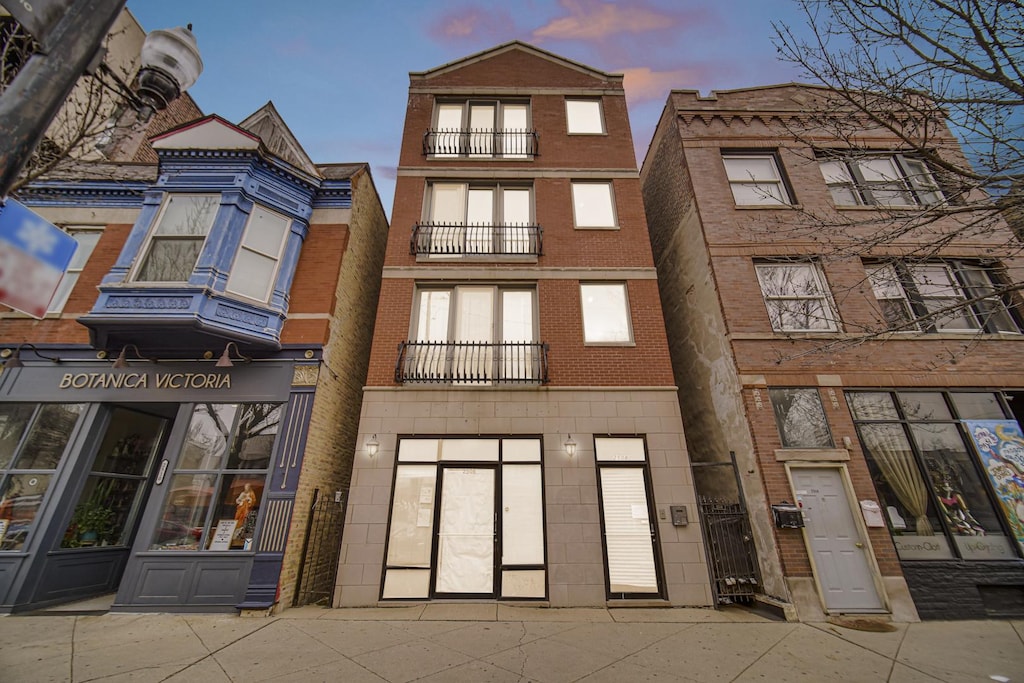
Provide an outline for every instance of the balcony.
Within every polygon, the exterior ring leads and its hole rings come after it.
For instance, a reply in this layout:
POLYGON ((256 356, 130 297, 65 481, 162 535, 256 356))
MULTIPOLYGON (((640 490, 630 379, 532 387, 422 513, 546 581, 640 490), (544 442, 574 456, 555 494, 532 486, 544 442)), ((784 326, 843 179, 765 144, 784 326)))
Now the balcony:
POLYGON ((499 343, 477 342, 440 342, 407 341, 400 343, 394 378, 398 383, 419 382, 440 383, 461 385, 520 384, 544 384, 548 382, 548 347, 547 343, 527 342, 509 342, 499 343))
POLYGON ((488 256, 492 255, 537 256, 542 255, 542 228, 537 225, 472 225, 426 222, 414 225, 410 242, 410 254, 421 256, 488 256))
POLYGON ((424 155, 432 158, 531 159, 538 155, 538 135, 535 130, 521 129, 494 130, 490 129, 431 129, 424 134, 423 147, 424 155))

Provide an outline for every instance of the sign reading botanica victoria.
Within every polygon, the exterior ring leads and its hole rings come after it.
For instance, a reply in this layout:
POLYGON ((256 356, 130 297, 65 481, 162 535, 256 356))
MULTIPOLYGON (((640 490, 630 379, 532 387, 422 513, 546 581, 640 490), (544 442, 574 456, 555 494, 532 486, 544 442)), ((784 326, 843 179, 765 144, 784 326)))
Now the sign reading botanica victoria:
POLYGON ((293 363, 282 361, 237 366, 230 368, 214 368, 212 363, 172 362, 134 366, 126 369, 112 369, 108 363, 37 365, 3 371, 0 375, 0 399, 56 401, 157 401, 186 402, 197 400, 233 401, 283 399, 287 397, 293 374, 293 363))
POLYGON ((964 421, 980 457, 981 463, 992 483, 995 492, 1000 501, 1013 535, 1020 547, 1024 551, 1024 436, 1018 423, 1012 420, 980 420, 978 421, 964 421))

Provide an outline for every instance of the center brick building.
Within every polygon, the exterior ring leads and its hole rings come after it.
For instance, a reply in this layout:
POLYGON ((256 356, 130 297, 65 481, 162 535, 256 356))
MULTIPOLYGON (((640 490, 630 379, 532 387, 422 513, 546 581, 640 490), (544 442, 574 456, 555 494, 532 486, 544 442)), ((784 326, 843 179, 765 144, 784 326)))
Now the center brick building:
POLYGON ((601 605, 617 600, 679 605, 710 605, 712 596, 643 207, 621 75, 607 74, 516 41, 425 72, 412 74, 389 239, 334 600, 338 606, 371 605, 380 601, 466 598, 531 600, 556 606, 601 605))

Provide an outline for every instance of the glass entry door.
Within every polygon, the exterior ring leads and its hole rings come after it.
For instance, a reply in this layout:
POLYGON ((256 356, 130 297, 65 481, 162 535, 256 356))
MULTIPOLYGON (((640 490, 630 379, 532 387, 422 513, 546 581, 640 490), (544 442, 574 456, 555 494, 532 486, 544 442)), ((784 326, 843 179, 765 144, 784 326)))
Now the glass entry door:
POLYGON ((453 467, 442 469, 440 512, 438 526, 438 553, 435 592, 439 594, 475 594, 494 596, 494 561, 496 540, 495 509, 495 468, 469 468, 453 467))

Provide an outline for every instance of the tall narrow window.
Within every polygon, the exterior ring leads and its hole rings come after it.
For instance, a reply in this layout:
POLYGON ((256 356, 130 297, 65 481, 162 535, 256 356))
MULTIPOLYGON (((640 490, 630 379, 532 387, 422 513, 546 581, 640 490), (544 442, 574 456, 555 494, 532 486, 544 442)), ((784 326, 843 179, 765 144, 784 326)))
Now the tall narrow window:
POLYGON ((64 229, 75 239, 78 245, 71 262, 61 280, 57 290, 50 302, 47 312, 53 313, 62 311, 86 264, 102 234, 102 229, 97 227, 86 227, 68 226, 64 229))
POLYGON ((39 404, 8 403, 0 405, 0 550, 21 551, 34 527, 36 518, 83 409, 83 404, 39 404))
POLYGON ((290 224, 290 219, 259 206, 254 206, 225 288, 231 292, 265 303, 269 298, 276 278, 278 265, 290 224))
POLYGON ((171 194, 165 201, 155 227, 151 234, 145 254, 135 276, 135 281, 148 282, 187 282, 196 264, 219 207, 220 195, 177 195, 171 194))

